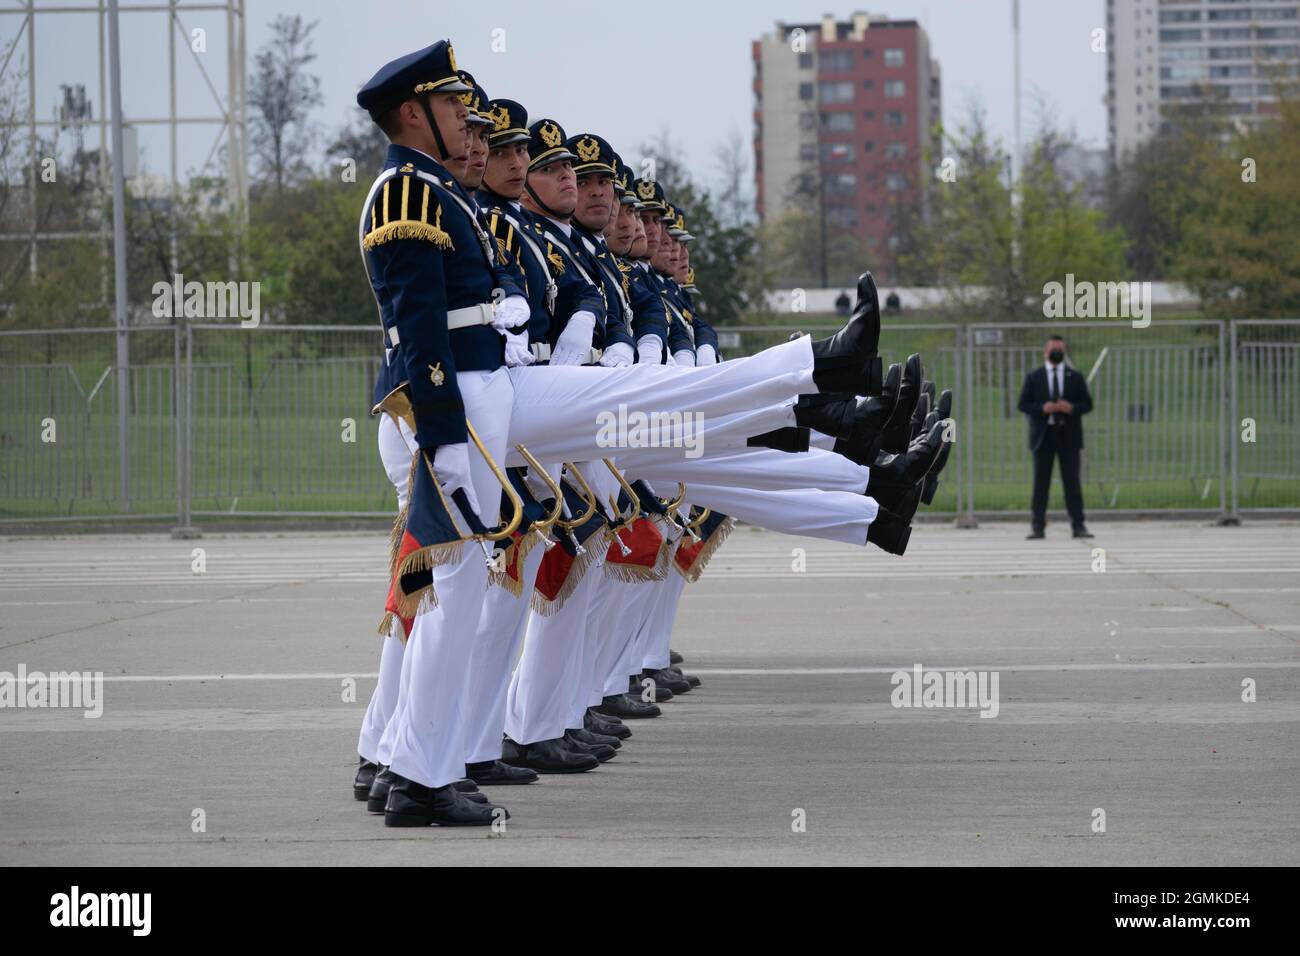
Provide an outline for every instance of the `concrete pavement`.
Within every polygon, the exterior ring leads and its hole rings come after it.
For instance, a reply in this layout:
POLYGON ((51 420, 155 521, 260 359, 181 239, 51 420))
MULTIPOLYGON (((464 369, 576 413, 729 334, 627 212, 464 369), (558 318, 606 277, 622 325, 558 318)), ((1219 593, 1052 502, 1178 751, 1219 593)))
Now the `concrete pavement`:
POLYGON ((918 526, 907 557, 739 528, 699 582, 688 588, 673 641, 705 686, 665 706, 663 719, 638 722, 620 755, 594 773, 490 792, 514 814, 505 832, 387 830, 350 797, 356 732, 376 671, 386 543, 378 534, 213 535, 190 543, 143 535, 0 540, 0 671, 103 671, 104 715, 92 720, 71 709, 0 708, 0 863, 11 864, 693 863, 894 864, 1300 864, 1300 525, 1252 523, 1240 529, 1154 522, 1097 524, 1092 542, 1073 541, 1053 527, 1046 542, 1024 542, 1024 528, 1000 524, 969 531, 918 526), (895 708, 890 675, 917 665, 998 673, 998 716, 983 719, 975 708, 895 708), (1255 682, 1256 702, 1241 700, 1246 680, 1255 682), (1105 833, 1092 832, 1097 809, 1105 812, 1105 833), (195 810, 202 810, 206 832, 193 832, 195 810))

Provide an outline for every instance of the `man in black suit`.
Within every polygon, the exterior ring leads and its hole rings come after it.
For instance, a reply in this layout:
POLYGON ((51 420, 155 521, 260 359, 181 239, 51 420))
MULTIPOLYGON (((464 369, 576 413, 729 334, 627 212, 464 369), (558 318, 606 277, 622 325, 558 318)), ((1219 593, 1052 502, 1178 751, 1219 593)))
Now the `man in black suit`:
POLYGON ((1081 452, 1084 446, 1081 416, 1091 411, 1092 401, 1084 377, 1076 370, 1065 365, 1066 343, 1060 336, 1052 335, 1044 346, 1045 365, 1027 374, 1019 399, 1019 410, 1029 417, 1029 447, 1034 455, 1034 474, 1031 539, 1043 539, 1046 520, 1046 509, 1054 458, 1059 456, 1067 508, 1076 538, 1092 538, 1085 525, 1079 473, 1081 452))

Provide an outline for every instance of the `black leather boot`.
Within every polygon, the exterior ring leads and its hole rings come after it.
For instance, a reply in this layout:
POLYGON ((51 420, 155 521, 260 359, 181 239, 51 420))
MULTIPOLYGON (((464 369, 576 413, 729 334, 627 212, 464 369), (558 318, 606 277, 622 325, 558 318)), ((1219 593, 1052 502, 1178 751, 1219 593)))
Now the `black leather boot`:
POLYGON ((904 454, 894 455, 882 454, 870 468, 869 478, 865 493, 891 508, 896 500, 907 493, 931 471, 942 448, 944 425, 936 421, 927 433, 911 445, 904 454))
POLYGON ((901 383, 893 412, 884 428, 881 443, 881 450, 887 453, 898 454, 906 451, 910 437, 910 422, 921 393, 923 369, 920 355, 913 353, 905 362, 901 383))
POLYGON ((701 686, 702 682, 698 676, 684 673, 678 666, 670 666, 664 669, 686 681, 693 688, 701 686))
POLYGON ((852 396, 817 393, 799 395, 794 408, 794 414, 797 426, 814 430, 836 438, 849 438, 852 432, 857 404, 856 399, 852 396))
POLYGON ((656 703, 642 702, 639 697, 628 694, 617 694, 604 697, 598 709, 599 713, 624 720, 631 719, 647 719, 661 716, 662 712, 656 703))
POLYGON ((509 819, 509 813, 502 807, 486 802, 481 803, 470 800, 452 785, 430 788, 394 774, 384 811, 385 825, 390 827, 453 826, 488 826, 498 819, 509 819))
MULTIPOLYGON (((940 474, 946 466, 954 443, 946 440, 932 468, 924 480, 921 498, 922 503, 928 505, 932 503, 936 493, 940 474)), ((945 423, 951 418, 952 404, 952 395, 951 390, 944 390, 937 401, 934 414, 939 421, 945 423)))
MULTIPOLYGON (((629 695, 637 700, 643 700, 645 689, 642 684, 644 678, 639 675, 632 675, 629 679, 629 695)), ((663 703, 672 699, 674 695, 672 690, 662 684, 655 682, 653 692, 654 703, 663 703)))
POLYGON ((892 363, 885 375, 881 395, 858 400, 854 415, 854 425, 849 437, 835 441, 833 451, 860 465, 869 466, 879 454, 884 429, 894 411, 901 382, 902 368, 901 363, 892 363))
POLYGON ((620 739, 626 739, 632 737, 632 731, 617 718, 600 714, 594 707, 588 709, 584 715, 584 727, 592 732, 614 737, 620 739))
POLYGON ((858 282, 856 308, 846 325, 832 336, 811 342, 814 359, 813 381, 820 393, 834 392, 872 396, 881 394, 882 372, 878 351, 881 327, 878 295, 875 283, 870 273, 861 274, 858 282))
POLYGON ((887 552, 900 556, 904 554, 910 537, 911 528, 907 522, 894 515, 884 506, 880 506, 877 518, 868 526, 867 541, 887 552))
POLYGON ((615 748, 602 744, 595 744, 587 743, 577 738, 572 730, 566 730, 564 736, 560 740, 562 746, 574 753, 595 757, 601 764, 613 758, 618 753, 615 748))
POLYGON ((541 774, 577 773, 590 771, 599 766, 599 761, 594 756, 578 753, 568 748, 561 737, 523 745, 507 740, 503 746, 503 762, 518 767, 525 767, 541 774))
POLYGON ((642 671, 641 678, 654 680, 656 687, 665 687, 675 695, 688 693, 691 689, 691 685, 685 680, 667 669, 652 670, 648 669, 642 671))
POLYGON ((621 740, 615 736, 602 734, 585 728, 578 729, 572 728, 566 730, 566 738, 574 739, 589 745, 604 745, 616 750, 621 748, 622 744, 621 740))
POLYGON ((362 757, 354 779, 353 792, 355 801, 367 801, 370 787, 378 770, 378 765, 362 757))
POLYGON ((493 760, 466 764, 467 777, 475 783, 485 785, 524 785, 534 783, 539 779, 536 772, 528 768, 511 766, 500 760, 493 760))
POLYGON ((761 447, 791 453, 797 453, 808 452, 810 445, 810 429, 796 426, 788 426, 763 433, 759 435, 749 437, 746 441, 747 447, 761 447))

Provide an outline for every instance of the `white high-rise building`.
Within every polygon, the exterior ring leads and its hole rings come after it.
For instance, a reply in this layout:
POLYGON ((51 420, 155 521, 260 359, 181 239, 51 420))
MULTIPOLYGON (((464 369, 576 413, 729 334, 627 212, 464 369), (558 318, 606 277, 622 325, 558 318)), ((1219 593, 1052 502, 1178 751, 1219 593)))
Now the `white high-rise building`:
POLYGON ((1300 56, 1300 4, 1294 0, 1107 0, 1108 122, 1111 155, 1117 160, 1176 120, 1181 112, 1211 112, 1245 122, 1268 115, 1275 100, 1270 71, 1281 69, 1295 75, 1300 56))

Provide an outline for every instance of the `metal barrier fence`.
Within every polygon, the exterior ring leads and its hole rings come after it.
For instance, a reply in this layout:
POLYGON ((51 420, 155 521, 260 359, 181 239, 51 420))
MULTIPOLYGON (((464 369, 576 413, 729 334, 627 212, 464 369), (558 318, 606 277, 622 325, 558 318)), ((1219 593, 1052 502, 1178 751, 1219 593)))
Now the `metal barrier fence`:
MULTIPOLYGON (((117 407, 115 329, 0 332, 0 524, 137 519, 174 520, 183 527, 225 516, 380 516, 394 512, 394 495, 375 454, 377 422, 367 414, 379 360, 373 326, 191 325, 130 330, 126 409, 117 407)), ((890 362, 919 350, 929 378, 954 391, 959 443, 933 509, 967 516, 1027 510, 1032 469, 1018 397, 1026 373, 1042 362, 1042 344, 1049 331, 1066 335, 1072 362, 1087 377, 1095 406, 1085 422, 1085 502, 1088 510, 1195 511, 1223 514, 1300 507, 1300 320, 1160 321, 1141 331, 1117 321, 965 326, 887 323, 880 348, 890 362)), ((742 356, 786 340, 795 325, 720 329, 724 355, 742 356)), ((834 327, 803 325, 798 330, 819 334, 834 327)), ((1051 506, 1060 506, 1058 482, 1051 506)))

